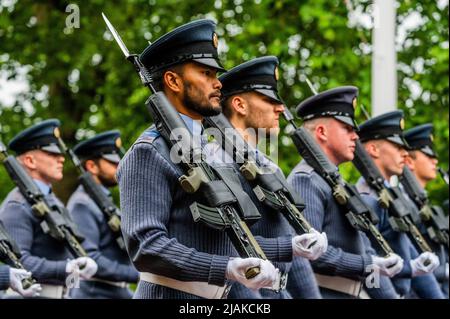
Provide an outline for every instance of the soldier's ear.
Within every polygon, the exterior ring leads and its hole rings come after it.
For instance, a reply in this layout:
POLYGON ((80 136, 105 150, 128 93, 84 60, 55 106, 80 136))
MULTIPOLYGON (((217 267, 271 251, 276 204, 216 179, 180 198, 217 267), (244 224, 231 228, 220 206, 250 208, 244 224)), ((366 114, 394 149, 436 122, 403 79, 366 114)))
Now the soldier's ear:
POLYGON ((410 155, 409 155, 405 157, 405 165, 412 171, 416 170, 415 169, 415 165, 414 161, 410 155))
POLYGON ((98 175, 99 173, 99 168, 97 164, 94 160, 86 160, 85 165, 84 165, 86 170, 90 172, 90 173, 94 175, 98 175))
POLYGON ((373 141, 369 141, 371 142, 368 142, 364 145, 367 152, 372 158, 379 158, 380 156, 380 146, 377 142, 373 141))
POLYGON ((181 92, 183 86, 183 82, 181 77, 180 76, 180 75, 175 72, 169 70, 164 73, 163 77, 163 81, 166 88, 172 91, 177 93, 181 92))
POLYGON ((246 116, 248 113, 248 105, 245 99, 239 95, 234 95, 236 96, 231 97, 230 105, 233 109, 234 112, 232 113, 236 113, 241 116, 246 116))
POLYGON ((34 170, 35 168, 36 170, 36 159, 32 151, 19 155, 17 158, 21 163, 22 165, 28 169, 34 170))
POLYGON ((328 138, 327 134, 328 134, 326 125, 322 124, 324 123, 319 123, 315 128, 315 133, 317 140, 323 142, 327 142, 328 138))

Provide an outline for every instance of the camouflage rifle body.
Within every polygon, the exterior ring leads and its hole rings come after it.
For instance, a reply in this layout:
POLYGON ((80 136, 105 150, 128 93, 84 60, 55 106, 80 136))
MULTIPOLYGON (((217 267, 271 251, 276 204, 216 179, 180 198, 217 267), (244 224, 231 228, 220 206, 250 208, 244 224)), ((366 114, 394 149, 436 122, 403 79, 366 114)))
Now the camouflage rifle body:
POLYGON ((405 166, 402 175, 400 176, 400 180, 406 192, 419 210, 420 219, 416 222, 422 222, 426 229, 429 238, 437 243, 445 245, 448 247, 449 241, 449 226, 448 221, 441 208, 430 204, 428 197, 424 190, 420 185, 415 177, 409 168, 405 166))
POLYGON ((375 241, 385 256, 388 256, 394 252, 375 225, 378 223, 378 218, 374 212, 366 204, 354 186, 344 181, 335 166, 331 163, 322 150, 317 144, 309 133, 302 127, 297 126, 291 113, 285 109, 284 116, 295 129, 291 132, 291 137, 299 153, 310 166, 326 181, 333 191, 333 195, 337 203, 346 208, 347 212, 345 216, 354 228, 364 232, 375 241))
POLYGON ((378 195, 378 201, 381 207, 387 209, 389 216, 389 222, 391 226, 395 231, 406 232, 421 252, 431 252, 432 250, 414 223, 408 204, 400 189, 396 186, 388 187, 385 184, 384 179, 381 173, 365 150, 361 142, 357 140, 353 163, 370 187, 375 190, 378 195))
POLYGON ((221 114, 217 116, 206 118, 204 122, 206 126, 217 129, 220 133, 223 145, 222 146, 228 153, 240 165, 240 170, 242 174, 251 184, 254 188, 254 191, 259 200, 275 210, 280 211, 294 229, 297 234, 309 233, 312 228, 301 212, 305 209, 303 201, 293 194, 284 178, 272 172, 265 172, 260 167, 254 151, 233 127, 224 115, 221 114))

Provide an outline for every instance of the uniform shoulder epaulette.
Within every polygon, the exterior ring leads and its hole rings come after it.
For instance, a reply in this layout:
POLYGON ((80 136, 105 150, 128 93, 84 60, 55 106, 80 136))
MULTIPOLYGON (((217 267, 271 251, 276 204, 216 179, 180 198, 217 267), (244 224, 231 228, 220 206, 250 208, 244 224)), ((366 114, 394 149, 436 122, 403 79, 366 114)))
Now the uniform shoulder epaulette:
POLYGON ((364 179, 361 179, 357 184, 357 188, 359 192, 360 193, 366 195, 370 195, 372 192, 371 188, 368 184, 364 179))
POLYGON ((157 130, 155 125, 153 125, 146 130, 142 133, 142 134, 136 141, 133 145, 133 146, 141 144, 151 144, 167 161, 171 162, 170 157, 170 151, 168 146, 165 141, 162 137, 161 133, 157 130))
POLYGON ((304 161, 303 162, 299 164, 297 172, 298 173, 310 175, 313 173, 314 169, 304 161))
POLYGON ((137 140, 134 144, 145 143, 153 144, 156 139, 161 136, 160 132, 156 129, 155 125, 153 125, 146 130, 143 133, 137 140))

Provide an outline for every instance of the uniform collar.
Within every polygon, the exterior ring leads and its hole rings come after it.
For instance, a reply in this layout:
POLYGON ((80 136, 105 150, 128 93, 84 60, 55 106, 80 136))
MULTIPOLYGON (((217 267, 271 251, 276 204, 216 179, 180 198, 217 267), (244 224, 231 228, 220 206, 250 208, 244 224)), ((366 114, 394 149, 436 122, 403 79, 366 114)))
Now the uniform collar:
POLYGON ((100 184, 100 187, 102 191, 103 191, 105 195, 110 196, 111 194, 111 193, 108 188, 107 189, 104 185, 100 184))
POLYGON ((34 180, 34 181, 40 190, 44 195, 49 195, 52 191, 51 189, 51 185, 45 183, 39 180, 35 179, 34 180))
POLYGON ((186 115, 179 113, 181 117, 185 123, 192 135, 196 136, 200 136, 203 132, 203 127, 200 120, 195 120, 186 115))

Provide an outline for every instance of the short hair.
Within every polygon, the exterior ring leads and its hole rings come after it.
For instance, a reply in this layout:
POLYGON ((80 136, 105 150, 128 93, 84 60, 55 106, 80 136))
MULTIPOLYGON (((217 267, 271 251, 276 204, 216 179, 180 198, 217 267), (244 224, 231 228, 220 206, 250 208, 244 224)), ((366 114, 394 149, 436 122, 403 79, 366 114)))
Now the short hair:
POLYGON ((302 126, 309 132, 312 134, 313 134, 315 130, 318 125, 324 122, 328 122, 331 118, 327 117, 320 117, 318 118, 314 118, 303 122, 302 126))
POLYGON ((231 102, 234 96, 236 96, 237 95, 233 95, 226 97, 227 98, 221 100, 222 113, 223 113, 226 118, 230 119, 232 115, 232 109, 231 102))
POLYGON ((232 101, 234 97, 238 96, 247 101, 248 101, 247 95, 253 93, 259 93, 255 91, 242 91, 244 92, 239 92, 226 97, 221 100, 222 113, 229 119, 232 115, 232 110, 231 101, 232 101))
POLYGON ((409 150, 408 153, 411 158, 415 160, 417 157, 417 150, 409 150))
POLYGON ((91 160, 95 162, 94 163, 98 166, 99 166, 99 162, 101 158, 101 156, 100 156, 93 158, 89 158, 83 159, 81 160, 81 164, 84 169, 87 169, 86 165, 87 161, 91 160))
POLYGON ((165 73, 169 71, 182 75, 184 66, 186 65, 184 64, 190 61, 185 61, 185 62, 166 67, 152 74, 153 80, 152 84, 154 88, 157 92, 162 91, 164 91, 164 82, 163 78, 165 73))

